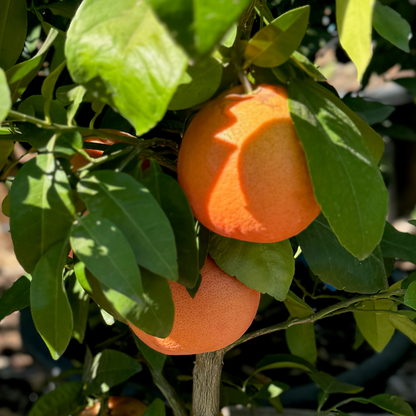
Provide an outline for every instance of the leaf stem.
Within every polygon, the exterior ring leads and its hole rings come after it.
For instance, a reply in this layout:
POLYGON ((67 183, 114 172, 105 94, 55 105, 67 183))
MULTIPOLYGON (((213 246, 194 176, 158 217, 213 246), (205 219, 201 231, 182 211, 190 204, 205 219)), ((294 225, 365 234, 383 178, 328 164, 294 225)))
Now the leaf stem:
POLYGON ((400 289, 395 291, 385 291, 372 295, 365 295, 346 300, 330 306, 320 311, 306 317, 300 318, 293 318, 281 323, 246 334, 232 344, 223 349, 226 352, 230 350, 234 347, 259 336, 286 329, 295 325, 298 325, 306 323, 312 323, 324 318, 333 316, 348 312, 360 310, 351 306, 357 303, 368 300, 384 299, 388 299, 394 296, 400 296, 405 294, 405 289, 400 289))

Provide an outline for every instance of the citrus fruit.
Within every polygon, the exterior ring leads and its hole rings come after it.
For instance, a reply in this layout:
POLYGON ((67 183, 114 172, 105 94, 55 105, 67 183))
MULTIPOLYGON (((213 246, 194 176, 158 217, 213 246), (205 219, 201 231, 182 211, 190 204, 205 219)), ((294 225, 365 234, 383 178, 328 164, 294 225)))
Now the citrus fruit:
POLYGON ((177 283, 169 281, 175 308, 173 328, 168 338, 159 338, 149 335, 130 324, 130 326, 137 336, 146 344, 157 351, 169 355, 183 355, 196 354, 215 351, 223 348, 237 340, 245 332, 252 322, 258 308, 260 293, 254 290, 250 289, 234 277, 227 274, 218 267, 212 258, 208 256, 201 272, 202 277, 200 287, 193 299, 184 287, 177 283))
MULTIPOLYGON (((107 145, 112 145, 116 143, 123 142, 122 137, 135 137, 127 133, 116 130, 108 129, 102 129, 101 132, 108 133, 121 136, 119 141, 111 139, 107 139, 99 137, 89 137, 84 141, 91 143, 95 143, 107 145)), ((80 154, 78 153, 71 158, 72 171, 76 171, 89 163, 87 159, 80 154)), ((88 155, 92 158, 99 158, 103 154, 103 150, 93 149, 84 149, 88 155)))
POLYGON ((191 122, 183 138, 178 157, 178 180, 188 198, 195 217, 209 229, 221 235, 250 242, 269 243, 280 241, 296 235, 310 224, 321 211, 315 199, 303 148, 297 135, 288 109, 287 92, 284 87, 264 84, 249 94, 244 94, 242 86, 238 86, 222 94, 206 104, 191 122))
MULTIPOLYGON (((110 396, 108 400, 108 412, 105 413, 105 416, 142 416, 147 408, 145 404, 138 400, 134 398, 125 396, 110 396)), ((98 402, 91 407, 88 407, 78 414, 78 416, 98 416, 100 409, 100 403, 98 402)))

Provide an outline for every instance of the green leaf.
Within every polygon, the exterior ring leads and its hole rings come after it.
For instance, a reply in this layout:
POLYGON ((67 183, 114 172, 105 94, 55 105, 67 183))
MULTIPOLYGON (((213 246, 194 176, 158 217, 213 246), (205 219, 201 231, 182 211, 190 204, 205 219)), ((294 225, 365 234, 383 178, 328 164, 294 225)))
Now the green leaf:
POLYGON ((8 158, 12 152, 14 148, 14 142, 10 141, 0 141, 0 171, 2 170, 8 160, 8 158))
POLYGON ((380 35, 405 52, 409 52, 409 41, 412 36, 412 32, 410 24, 404 19, 395 10, 376 1, 374 5, 373 20, 373 24, 374 28, 380 35))
POLYGON ((72 381, 70 382, 66 382, 58 386, 54 390, 39 398, 34 404, 29 412, 28 416, 65 416, 73 414, 77 414, 87 406, 87 402, 86 398, 82 393, 83 383, 79 381, 72 381))
POLYGON ((69 280, 67 290, 67 294, 70 305, 72 311, 73 321, 73 327, 72 336, 82 345, 84 338, 88 320, 88 316, 90 300, 90 297, 86 291, 82 287, 79 282, 74 275, 70 275, 68 279, 69 280))
MULTIPOLYGON (((5 73, 4 73, 3 69, 0 68, 0 122, 1 122, 6 118, 8 114, 12 104, 11 99, 10 92, 7 81, 5 73)), ((1 20, 1 15, 0 18, 1 20)), ((1 162, 0 165, 1 167, 1 162)))
POLYGON ((230 28, 233 23, 237 21, 240 16, 250 4, 250 0, 222 0, 219 8, 219 3, 215 0, 195 0, 191 2, 184 0, 177 1, 163 0, 147 0, 160 19, 166 24, 175 40, 182 46, 191 57, 196 57, 207 55, 216 45, 230 28))
POLYGON ((336 0, 336 18, 337 28, 341 45, 356 66, 358 73, 358 80, 361 80, 366 69, 371 59, 372 55, 371 41, 372 39, 372 23, 373 7, 376 0, 336 0))
POLYGON ((154 350, 148 346, 136 336, 133 335, 134 340, 138 348, 144 357, 147 362, 157 374, 162 374, 164 364, 166 360, 167 356, 154 350))
POLYGON ((155 173, 147 176, 142 179, 142 183, 151 193, 160 205, 167 217, 173 230, 176 245, 177 253, 178 272, 179 276, 178 282, 188 288, 194 288, 199 275, 198 260, 198 254, 193 214, 186 196, 176 180, 166 174, 160 173, 155 173))
POLYGON ((145 133, 161 120, 186 68, 186 58, 181 49, 177 47, 164 27, 156 18, 150 8, 144 1, 128 0, 114 2, 113 0, 86 0, 81 4, 70 26, 65 47, 68 68, 75 82, 81 84, 88 84, 87 88, 95 90, 106 104, 114 105, 121 114, 125 118, 135 127, 137 136, 145 133), (140 99, 137 98, 140 90, 140 99))
POLYGON ((1 206, 2 213, 7 217, 10 217, 10 194, 7 194, 3 200, 1 206))
POLYGON ((294 51, 291 57, 292 61, 300 68, 309 76, 317 80, 318 81, 326 81, 325 77, 319 70, 309 59, 299 52, 298 51, 294 51))
POLYGON ((162 400, 158 398, 156 398, 148 407, 143 414, 143 416, 165 416, 166 412, 165 410, 165 406, 162 400))
POLYGON ((353 97, 350 95, 348 95, 343 98, 343 102, 357 114, 361 118, 368 124, 371 125, 379 123, 383 121, 388 118, 395 109, 395 107, 387 105, 382 104, 378 102, 372 101, 367 101, 360 97, 353 97))
POLYGON ((25 0, 3 0, 0 12, 0 67, 4 70, 6 70, 15 64, 21 53, 25 43, 27 28, 27 6, 25 0))
POLYGON ((16 102, 26 89, 29 84, 37 75, 46 57, 46 53, 54 42, 58 39, 59 31, 53 28, 51 28, 42 46, 33 58, 22 62, 10 68, 6 72, 6 76, 8 81, 11 94, 12 102, 16 102))
POLYGON ((188 66, 187 73, 190 78, 190 82, 180 85, 169 104, 168 109, 171 110, 177 110, 189 108, 204 102, 211 98, 220 85, 223 70, 221 64, 215 59, 210 57, 205 60, 192 66, 188 66))
POLYGON ((220 388, 221 407, 231 405, 241 405, 246 406, 249 402, 249 398, 247 394, 243 390, 232 387, 221 385, 220 388))
POLYGON ((278 300, 282 301, 286 298, 294 273, 294 262, 292 249, 288 240, 276 243, 264 244, 252 243, 223 237, 213 233, 211 235, 209 251, 216 264, 228 274, 234 276, 248 287, 262 293, 266 293, 274 297, 278 300))
MULTIPOLYGON (((286 342, 292 355, 298 356, 312 363, 315 363, 317 359, 317 350, 316 345, 314 323, 307 323, 299 325, 294 325, 285 330, 286 342)), ((301 300, 297 295, 290 291, 289 292, 284 302, 290 314, 290 318, 298 318, 306 317, 314 313, 311 307, 301 300)))
POLYGON ((81 1, 82 0, 65 0, 63 1, 59 1, 48 4, 38 6, 38 10, 48 9, 54 14, 58 16, 62 16, 71 19, 74 15, 81 1))
POLYGON ((309 373, 308 376, 327 394, 337 393, 356 394, 364 389, 361 387, 338 381, 337 379, 329 374, 319 371, 321 372, 309 373))
POLYGON ((340 290, 344 290, 348 292, 369 293, 373 293, 387 288, 387 278, 382 254, 379 246, 364 260, 359 260, 351 254, 341 245, 333 232, 324 216, 320 214, 315 221, 310 224, 308 228, 295 237, 298 242, 311 270, 324 282, 331 285, 340 290))
POLYGON ((147 269, 168 279, 176 281, 178 277, 178 270, 175 237, 167 218, 155 199, 146 188, 130 176, 124 173, 111 171, 100 171, 83 178, 79 183, 77 189, 80 196, 87 204, 87 208, 90 212, 112 221, 121 231, 133 250, 136 262, 147 269))
POLYGON ((377 165, 361 135, 359 129, 338 104, 333 94, 313 81, 296 79, 291 81, 289 88, 289 109, 298 134, 304 148, 316 198, 331 226, 342 245, 356 257, 363 260, 372 253, 380 241, 383 233, 388 201, 388 194, 381 174, 377 165))
POLYGON ((272 355, 267 355, 255 365, 256 370, 251 376, 251 377, 256 373, 261 372, 267 370, 281 368, 296 368, 301 369, 307 372, 317 372, 316 368, 309 362, 299 357, 293 355, 287 354, 276 354, 272 355))
POLYGON ((385 313, 380 313, 376 310, 389 310, 394 311, 398 308, 395 306, 393 301, 382 299, 378 300, 370 300, 361 302, 359 307, 361 311, 354 311, 354 317, 361 333, 365 339, 377 352, 381 352, 390 340, 394 333, 394 329, 389 320, 389 315, 385 313))
POLYGON ((77 220, 74 224, 71 231, 71 247, 76 255, 94 275, 98 280, 109 288, 114 289, 143 307, 144 306, 143 289, 140 272, 138 267, 131 247, 119 229, 110 221, 95 214, 89 213, 84 217, 77 220))
POLYGON ((34 270, 36 264, 49 248, 58 242, 67 239, 74 217, 75 208, 72 199, 72 191, 65 172, 54 158, 52 153, 40 155, 24 164, 17 175, 10 190, 10 220, 11 232, 16 256, 22 266, 30 273, 34 270))
POLYGON ((142 370, 142 365, 128 355, 115 350, 106 349, 99 353, 95 356, 91 367, 85 376, 87 383, 86 394, 98 394, 108 392, 110 388, 127 380, 132 376, 142 370))
POLYGON ((397 139, 411 141, 416 141, 416 135, 415 131, 411 128, 403 124, 393 124, 388 127, 381 126, 377 126, 377 131, 380 135, 387 136, 397 139))
POLYGON ((65 289, 63 281, 63 271, 68 254, 69 249, 68 242, 64 241, 56 244, 49 249, 41 258, 34 269, 30 291, 30 301, 32 317, 37 330, 45 342, 50 352, 53 359, 57 360, 65 351, 69 343, 72 334, 73 324, 73 318, 71 309, 65 289))
POLYGON ((414 416, 414 412, 409 404, 399 397, 387 394, 379 394, 368 399, 369 402, 385 410, 390 413, 394 414, 398 416, 414 416))
POLYGON ((393 327, 401 332, 409 338, 412 342, 416 344, 416 324, 410 319, 406 316, 401 315, 397 314, 390 314, 388 317, 390 323, 393 327))
POLYGON ((0 322, 7 316, 11 314, 16 311, 22 310, 30 305, 30 285, 31 279, 30 275, 24 275, 17 279, 10 288, 5 291, 0 299, 0 322))
POLYGON ((412 309, 416 310, 416 283, 414 280, 408 287, 405 294, 404 299, 404 303, 411 308, 414 308, 412 309))
POLYGON ((256 33, 249 41, 244 54, 246 61, 244 64, 245 69, 252 64, 262 67, 273 67, 281 65, 289 59, 292 54, 299 46, 303 38, 307 28, 310 11, 310 6, 303 6, 289 11, 280 16, 256 33))
POLYGON ((415 249, 416 245, 416 236, 408 233, 401 232, 395 229, 390 223, 386 222, 383 237, 380 246, 384 257, 399 258, 403 260, 412 262, 412 263, 416 264, 416 253, 415 249))
MULTIPOLYGON (((45 108, 47 101, 43 96, 39 95, 32 95, 20 103, 18 108, 19 112, 42 119, 45 119, 45 108)), ((51 101, 48 103, 49 109, 49 114, 52 120, 57 123, 64 124, 66 123, 66 114, 65 109, 61 106, 60 102, 55 101, 51 101)))
POLYGON ((64 60, 54 71, 47 76, 42 85, 41 92, 42 96, 46 99, 52 99, 56 83, 60 75, 65 68, 66 67, 66 63, 64 60))

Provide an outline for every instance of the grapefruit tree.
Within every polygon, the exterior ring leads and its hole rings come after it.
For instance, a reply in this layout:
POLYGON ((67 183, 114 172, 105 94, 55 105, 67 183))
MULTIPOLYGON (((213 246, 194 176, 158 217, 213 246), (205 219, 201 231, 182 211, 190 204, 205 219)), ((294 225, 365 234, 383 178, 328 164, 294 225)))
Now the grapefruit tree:
MULTIPOLYGON (((76 367, 60 378, 79 377, 62 383, 35 403, 29 415, 127 414, 164 415, 166 411, 177 416, 217 416, 221 405, 273 406, 278 412, 282 409, 281 394, 289 388, 281 379, 289 373, 263 373, 284 368, 301 369, 320 390, 316 398, 318 415, 326 415, 349 403, 372 404, 399 416, 413 416, 410 406, 400 397, 383 394, 354 396, 339 402, 330 398, 333 393, 356 394, 363 389, 320 370, 314 323, 330 316, 339 321, 348 311, 358 347, 364 340, 377 352, 383 351, 397 330, 416 342, 416 312, 416 308, 415 274, 393 283, 394 259, 415 263, 416 236, 397 231, 387 220, 389 197, 380 167, 386 165, 383 136, 403 137, 403 128, 389 129, 393 107, 350 95, 341 98, 312 60, 319 47, 340 42, 336 52, 353 61, 362 95, 372 71, 382 71, 398 63, 412 69, 414 54, 408 54, 411 31, 408 7, 395 0, 386 5, 374 0, 299 1, 233 0, 216 1, 126 0, 46 1, 7 0, 0 13, 3 28, 0 37, 0 176, 11 191, 2 203, 3 213, 10 217, 10 230, 17 258, 26 272, 0 299, 0 318, 29 306, 35 327, 53 359, 71 357, 76 367), (268 340, 244 358, 250 361, 248 374, 222 372, 223 361, 231 364, 259 336, 268 340), (12 153, 16 142, 34 157, 24 163, 12 153), (136 399, 124 399, 134 385, 136 399), (285 345, 276 335, 285 332, 285 345), (258 318, 245 335, 258 310, 258 318)), ((398 80, 406 94, 415 94, 414 77, 398 80)))

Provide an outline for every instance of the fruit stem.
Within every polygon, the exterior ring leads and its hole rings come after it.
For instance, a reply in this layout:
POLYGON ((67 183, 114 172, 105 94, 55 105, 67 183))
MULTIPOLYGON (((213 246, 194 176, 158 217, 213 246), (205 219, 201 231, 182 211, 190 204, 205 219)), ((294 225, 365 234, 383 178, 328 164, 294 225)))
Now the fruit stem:
POLYGON ((238 76, 246 94, 250 94, 253 90, 252 86, 246 74, 243 69, 239 69, 238 72, 238 76))
POLYGON ((218 416, 220 413, 220 387, 221 373, 223 364, 224 350, 223 350, 201 354, 197 354, 193 372, 193 391, 192 416, 218 416))

